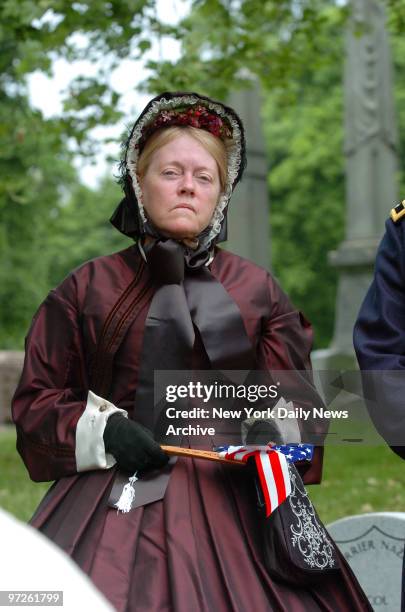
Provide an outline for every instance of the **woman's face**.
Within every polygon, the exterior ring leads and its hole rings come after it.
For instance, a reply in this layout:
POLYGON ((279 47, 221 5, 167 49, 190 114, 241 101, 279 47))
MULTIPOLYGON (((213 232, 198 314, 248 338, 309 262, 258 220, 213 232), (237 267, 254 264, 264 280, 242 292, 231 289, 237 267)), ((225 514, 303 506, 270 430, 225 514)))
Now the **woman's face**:
POLYGON ((198 142, 189 135, 185 134, 177 137, 155 151, 144 176, 139 179, 142 191, 142 202, 147 216, 164 235, 175 238, 191 238, 196 236, 207 227, 211 219, 220 194, 220 183, 217 163, 210 153, 198 142))

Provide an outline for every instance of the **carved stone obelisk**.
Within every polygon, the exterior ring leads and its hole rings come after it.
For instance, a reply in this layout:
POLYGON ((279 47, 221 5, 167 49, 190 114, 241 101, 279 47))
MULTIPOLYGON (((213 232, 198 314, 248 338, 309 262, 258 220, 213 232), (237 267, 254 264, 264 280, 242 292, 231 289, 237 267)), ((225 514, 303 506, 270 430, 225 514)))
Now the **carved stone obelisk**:
POLYGON ((252 261, 257 264, 269 269, 270 265, 270 237, 269 198, 267 186, 267 179, 268 171, 261 118, 261 103, 258 85, 254 85, 252 88, 232 93, 229 103, 238 113, 241 117, 245 127, 247 142, 247 160, 248 164, 242 181, 238 186, 232 198, 228 215, 228 231, 229 239, 224 247, 229 250, 252 261))
POLYGON ((346 236, 337 251, 330 253, 330 263, 339 270, 339 277, 333 342, 329 349, 316 351, 313 356, 315 366, 320 369, 335 368, 352 368, 355 364, 352 340, 352 330, 362 300, 370 284, 376 249, 384 231, 384 222, 390 210, 397 202, 397 183, 396 179, 397 159, 396 150, 397 136, 393 98, 393 90, 391 60, 383 5, 377 0, 351 0, 351 15, 347 33, 346 46, 347 50, 344 81, 345 103, 346 220, 346 236))

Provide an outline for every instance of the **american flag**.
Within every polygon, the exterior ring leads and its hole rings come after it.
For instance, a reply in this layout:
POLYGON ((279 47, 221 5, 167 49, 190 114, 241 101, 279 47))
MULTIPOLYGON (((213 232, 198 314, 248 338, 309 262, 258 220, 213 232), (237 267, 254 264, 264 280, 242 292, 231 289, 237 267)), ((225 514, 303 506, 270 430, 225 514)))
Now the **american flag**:
POLYGON ((259 479, 265 502, 266 518, 282 503, 284 502, 291 492, 291 483, 288 466, 288 462, 307 460, 308 461, 312 460, 313 450, 313 445, 303 444, 291 444, 292 445, 269 446, 238 446, 218 447, 215 449, 222 457, 246 463, 250 457, 254 458, 259 479))

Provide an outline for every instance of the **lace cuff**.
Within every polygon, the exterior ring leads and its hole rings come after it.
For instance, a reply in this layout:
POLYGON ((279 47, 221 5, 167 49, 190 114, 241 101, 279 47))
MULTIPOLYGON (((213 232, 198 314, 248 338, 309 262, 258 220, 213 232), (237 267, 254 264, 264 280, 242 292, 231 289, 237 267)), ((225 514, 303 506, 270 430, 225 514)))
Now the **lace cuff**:
POLYGON ((110 454, 106 453, 103 438, 104 431, 108 418, 116 412, 120 412, 126 417, 128 416, 127 412, 118 408, 110 402, 89 391, 85 410, 77 423, 76 434, 76 446, 75 451, 77 470, 79 472, 95 469, 107 469, 113 466, 116 462, 115 458, 110 454))

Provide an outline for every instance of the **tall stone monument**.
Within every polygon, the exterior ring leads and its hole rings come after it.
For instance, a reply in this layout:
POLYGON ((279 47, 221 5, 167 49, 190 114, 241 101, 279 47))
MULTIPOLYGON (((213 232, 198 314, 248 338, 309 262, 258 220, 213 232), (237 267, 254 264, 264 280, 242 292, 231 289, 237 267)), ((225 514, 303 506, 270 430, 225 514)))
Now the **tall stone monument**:
POLYGON ((346 40, 346 60, 344 81, 345 97, 345 141, 346 187, 346 237, 335 252, 330 253, 330 263, 339 270, 339 276, 334 334, 330 348, 314 352, 313 356, 314 366, 319 369, 340 368, 351 368, 356 364, 352 342, 352 330, 362 301, 371 281, 376 249, 384 231, 384 222, 390 210, 397 202, 397 187, 396 178, 397 160, 396 149, 397 137, 393 97, 393 89, 390 52, 386 29, 384 8, 378 0, 351 0, 351 13, 346 40))
POLYGON ((258 85, 254 85, 251 89, 242 90, 231 94, 229 102, 241 117, 245 127, 247 142, 247 158, 248 164, 242 181, 233 195, 228 214, 228 231, 229 239, 226 244, 226 248, 237 254, 250 260, 257 264, 269 269, 270 265, 270 239, 269 198, 267 186, 267 177, 268 171, 261 118, 261 103, 258 85))

